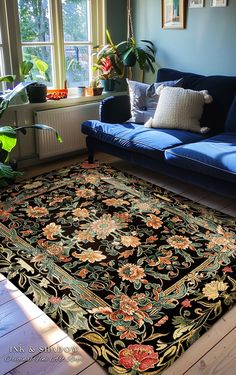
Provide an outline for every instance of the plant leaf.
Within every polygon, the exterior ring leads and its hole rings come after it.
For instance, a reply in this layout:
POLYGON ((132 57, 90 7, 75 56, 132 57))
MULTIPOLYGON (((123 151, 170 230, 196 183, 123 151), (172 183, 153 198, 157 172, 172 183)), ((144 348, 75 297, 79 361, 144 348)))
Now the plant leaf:
POLYGON ((15 128, 16 131, 20 131, 29 129, 33 129, 46 130, 54 132, 57 140, 59 143, 63 143, 62 138, 60 135, 54 128, 44 124, 33 124, 35 125, 24 126, 15 128))
POLYGON ((114 47, 114 44, 111 38, 111 36, 107 28, 106 30, 106 35, 108 40, 110 44, 114 47))
POLYGON ((141 42, 147 43, 151 45, 152 46, 154 46, 153 42, 152 42, 148 40, 142 39, 141 42))
POLYGON ((1 76, 0 78, 0 82, 7 82, 11 83, 15 80, 16 76, 14 75, 4 75, 6 76, 1 76))
POLYGON ((16 138, 16 133, 14 129, 12 127, 8 126, 3 126, 5 127, 0 127, 0 141, 1 149, 6 151, 9 152, 15 147, 17 141, 16 138))
MULTIPOLYGON (((22 82, 17 85, 11 92, 6 94, 2 96, 4 100, 6 100, 10 101, 23 90, 28 86, 36 82, 34 81, 30 81, 32 82, 22 82)), ((1 109, 1 104, 3 103, 0 103, 0 107, 1 109)))
POLYGON ((48 64, 44 61, 38 58, 34 58, 34 60, 33 60, 36 67, 39 71, 40 73, 44 75, 48 69, 48 64))
POLYGON ((20 75, 24 77, 27 76, 33 67, 33 63, 31 61, 25 60, 21 62, 20 67, 20 75))
POLYGON ((123 53, 122 54, 122 59, 123 61, 129 56, 132 51, 133 53, 133 47, 131 47, 128 49, 123 53))
POLYGON ((6 164, 0 162, 0 179, 7 178, 12 178, 22 175, 22 172, 16 171, 14 171, 10 165, 6 165, 6 164))
POLYGON ((9 103, 9 101, 5 99, 3 99, 0 103, 0 119, 1 117, 5 111, 8 107, 9 103))
POLYGON ((154 56, 155 52, 154 49, 147 45, 146 48, 151 51, 154 56))

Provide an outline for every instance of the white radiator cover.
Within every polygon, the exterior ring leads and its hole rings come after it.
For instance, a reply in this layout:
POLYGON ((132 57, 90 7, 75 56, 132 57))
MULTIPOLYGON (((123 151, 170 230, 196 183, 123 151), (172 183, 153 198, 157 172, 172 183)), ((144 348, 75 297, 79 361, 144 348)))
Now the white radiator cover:
POLYGON ((35 122, 48 125, 54 127, 61 136, 64 143, 58 143, 53 132, 47 131, 39 131, 36 133, 37 145, 37 152, 40 159, 48 158, 54 156, 61 155, 72 152, 86 149, 85 135, 81 133, 81 122, 91 119, 99 119, 99 103, 92 103, 90 104, 86 104, 49 110, 40 111, 34 112, 35 122))

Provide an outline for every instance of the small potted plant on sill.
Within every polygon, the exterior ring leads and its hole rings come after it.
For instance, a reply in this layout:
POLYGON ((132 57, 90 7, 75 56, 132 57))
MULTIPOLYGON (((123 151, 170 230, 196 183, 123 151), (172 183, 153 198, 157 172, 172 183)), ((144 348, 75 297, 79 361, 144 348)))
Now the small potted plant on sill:
MULTIPOLYGON (((23 60, 19 65, 19 72, 18 77, 21 82, 27 81, 26 88, 22 90, 16 95, 11 99, 11 104, 21 104, 29 102, 34 103, 40 103, 46 101, 47 89, 47 85, 37 82, 36 79, 50 80, 46 72, 48 68, 48 64, 34 56, 32 56, 34 63, 29 60, 23 60), (34 68, 34 74, 32 71, 34 68)), ((16 75, 9 75, 1 77, 0 76, 1 82, 5 82, 11 85, 11 89, 6 90, 5 94, 9 93, 13 90, 15 85, 16 75)))
POLYGON ((89 86, 85 88, 85 95, 88 96, 97 96, 102 95, 103 89, 103 87, 99 86, 99 80, 96 78, 91 81, 89 86))
POLYGON ((32 61, 23 61, 20 68, 20 73, 25 79, 29 78, 32 80, 36 81, 27 87, 27 92, 30 103, 39 103, 47 101, 47 87, 44 81, 51 81, 47 72, 48 68, 48 64, 44 61, 33 55, 32 61), (37 73, 33 74, 34 69, 37 73))

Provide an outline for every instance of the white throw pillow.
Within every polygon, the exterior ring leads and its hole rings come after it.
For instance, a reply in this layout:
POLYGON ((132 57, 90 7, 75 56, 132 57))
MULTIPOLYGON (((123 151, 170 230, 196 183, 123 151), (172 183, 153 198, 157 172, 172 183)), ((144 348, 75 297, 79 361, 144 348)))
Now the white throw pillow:
POLYGON ((202 115, 204 106, 205 103, 209 103, 214 99, 209 95, 207 90, 197 91, 175 87, 164 87, 162 86, 158 88, 157 92, 160 96, 154 116, 145 123, 145 127, 163 128, 180 129, 200 133, 205 133, 209 131, 209 128, 201 128, 200 123, 200 119, 202 115))
POLYGON ((183 78, 175 81, 168 81, 160 83, 155 83, 151 84, 151 85, 139 82, 126 79, 127 81, 129 91, 131 111, 131 118, 128 122, 145 123, 149 119, 154 116, 159 96, 156 91, 161 85, 168 86, 181 86, 183 82, 183 78))

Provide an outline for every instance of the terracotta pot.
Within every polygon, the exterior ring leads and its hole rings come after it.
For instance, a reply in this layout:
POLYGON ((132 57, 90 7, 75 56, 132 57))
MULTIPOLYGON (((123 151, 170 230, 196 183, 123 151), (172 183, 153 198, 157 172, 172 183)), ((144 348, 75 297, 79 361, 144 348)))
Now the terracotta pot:
POLYGON ((86 96, 97 96, 101 95, 103 91, 103 87, 86 87, 85 90, 86 96))

